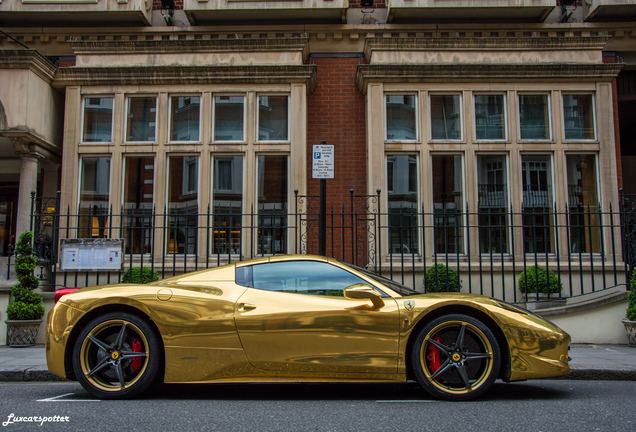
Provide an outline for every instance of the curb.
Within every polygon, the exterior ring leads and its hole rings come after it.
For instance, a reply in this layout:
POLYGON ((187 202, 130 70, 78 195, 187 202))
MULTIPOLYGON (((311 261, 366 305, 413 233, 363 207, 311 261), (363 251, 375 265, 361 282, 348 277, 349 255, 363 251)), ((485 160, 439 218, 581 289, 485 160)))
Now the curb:
MULTIPOLYGON (((572 369, 568 375, 546 379, 565 380, 597 380, 620 381, 636 381, 636 370, 618 370, 596 369, 572 369)), ((0 371, 0 382, 62 382, 67 380, 54 375, 47 370, 43 370, 25 369, 27 370, 9 371, 0 371)))

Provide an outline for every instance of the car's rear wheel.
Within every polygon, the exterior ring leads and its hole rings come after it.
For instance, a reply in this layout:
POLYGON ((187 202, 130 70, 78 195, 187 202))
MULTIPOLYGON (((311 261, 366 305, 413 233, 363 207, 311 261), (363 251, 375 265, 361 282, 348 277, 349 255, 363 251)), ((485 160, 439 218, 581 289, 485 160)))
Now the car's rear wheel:
POLYGON ((498 376, 500 367, 501 357, 500 350, 496 338, 488 326, 479 320, 470 316, 461 314, 450 314, 436 318, 421 328, 417 335, 410 354, 413 372, 418 382, 428 393, 437 398, 448 400, 469 400, 480 396, 490 388, 498 376))
POLYGON ((79 334, 73 349, 72 360, 75 375, 83 387, 95 397, 108 399, 137 397, 150 387, 158 376, 161 360, 159 339, 153 328, 143 319, 133 314, 121 312, 111 312, 98 317, 87 323, 79 334))

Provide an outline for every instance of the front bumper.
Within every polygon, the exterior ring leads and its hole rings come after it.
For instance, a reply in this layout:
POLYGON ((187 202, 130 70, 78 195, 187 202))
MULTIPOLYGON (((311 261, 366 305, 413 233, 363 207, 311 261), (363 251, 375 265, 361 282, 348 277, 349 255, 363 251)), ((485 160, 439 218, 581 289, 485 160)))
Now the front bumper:
POLYGON ((67 344, 74 324, 80 319, 84 312, 74 308, 62 302, 58 302, 51 310, 48 315, 47 322, 46 345, 45 347, 48 371, 53 374, 62 378, 68 378, 67 370, 71 370, 71 365, 65 365, 65 356, 67 344))

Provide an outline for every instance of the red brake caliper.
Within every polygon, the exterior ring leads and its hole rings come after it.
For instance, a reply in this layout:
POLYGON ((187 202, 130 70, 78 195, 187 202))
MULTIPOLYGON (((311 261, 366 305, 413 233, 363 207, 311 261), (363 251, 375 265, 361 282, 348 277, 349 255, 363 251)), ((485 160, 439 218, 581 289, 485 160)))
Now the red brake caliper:
MULTIPOLYGON (((435 373, 441 366, 441 359, 440 350, 432 344, 429 344, 427 357, 429 369, 431 373, 435 373)), ((435 337, 434 340, 438 342, 441 342, 439 337, 435 337)))
MULTIPOLYGON (((141 368, 142 362, 142 358, 140 357, 134 357, 131 361, 131 369, 134 374, 138 373, 141 368)), ((135 352, 142 352, 142 345, 139 339, 135 338, 133 338, 131 345, 132 351, 135 352)))

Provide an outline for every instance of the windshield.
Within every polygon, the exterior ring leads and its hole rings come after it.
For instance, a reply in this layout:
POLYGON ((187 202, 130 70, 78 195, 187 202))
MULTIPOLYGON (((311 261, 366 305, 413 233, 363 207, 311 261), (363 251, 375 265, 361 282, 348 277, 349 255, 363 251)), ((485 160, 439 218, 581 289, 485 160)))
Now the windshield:
POLYGON ((414 290, 396 282, 388 278, 381 276, 366 269, 356 266, 350 266, 352 267, 381 284, 387 286, 387 287, 403 296, 409 296, 411 295, 422 294, 414 290))

